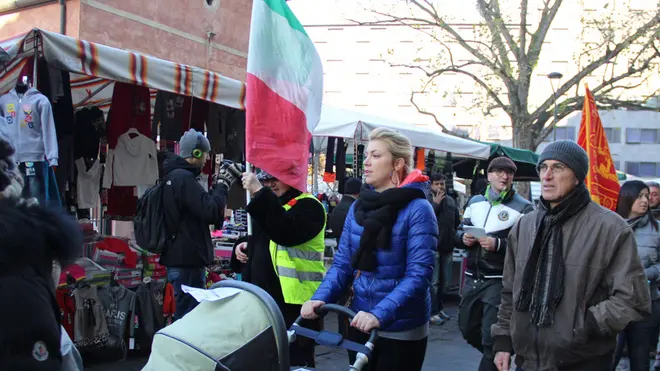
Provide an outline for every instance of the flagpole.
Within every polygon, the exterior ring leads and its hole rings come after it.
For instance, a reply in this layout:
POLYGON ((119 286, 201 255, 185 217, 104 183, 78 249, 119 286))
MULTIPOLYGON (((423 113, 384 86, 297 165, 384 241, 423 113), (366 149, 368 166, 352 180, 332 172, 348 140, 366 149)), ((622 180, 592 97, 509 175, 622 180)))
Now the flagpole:
MULTIPOLYGON (((252 224, 251 217, 249 213, 247 213, 247 224, 248 236, 252 236, 252 224)), ((252 166, 250 162, 246 161, 246 172, 251 174, 252 170, 252 166)), ((250 192, 246 189, 246 204, 249 204, 251 200, 251 196, 250 192)))

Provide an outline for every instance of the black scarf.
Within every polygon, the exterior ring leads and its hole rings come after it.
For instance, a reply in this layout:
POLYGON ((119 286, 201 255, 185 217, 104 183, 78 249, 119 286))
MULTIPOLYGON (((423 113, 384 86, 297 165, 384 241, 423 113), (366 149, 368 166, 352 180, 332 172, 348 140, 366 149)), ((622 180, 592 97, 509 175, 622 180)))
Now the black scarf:
POLYGON ((547 201, 541 199, 539 210, 536 221, 536 232, 531 253, 524 270, 521 290, 515 309, 521 312, 532 311, 531 322, 540 327, 551 327, 553 323, 555 310, 559 305, 563 296, 564 284, 563 238, 562 227, 566 222, 585 208, 591 201, 590 193, 584 184, 580 184, 558 205, 552 210, 547 201))
POLYGON ((360 246, 352 258, 353 269, 372 272, 377 268, 376 249, 390 249, 392 228, 398 216, 398 212, 413 200, 419 198, 426 198, 423 190, 412 188, 395 188, 387 190, 381 193, 363 188, 358 199, 355 204, 354 213, 355 219, 358 224, 365 227, 360 239, 360 246))

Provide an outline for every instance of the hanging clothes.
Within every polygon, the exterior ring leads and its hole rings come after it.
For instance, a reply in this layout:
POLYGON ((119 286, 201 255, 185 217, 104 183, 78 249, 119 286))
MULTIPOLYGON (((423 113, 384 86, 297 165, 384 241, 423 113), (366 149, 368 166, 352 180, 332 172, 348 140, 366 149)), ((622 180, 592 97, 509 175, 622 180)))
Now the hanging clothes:
POLYGON ((102 306, 98 296, 97 286, 88 286, 87 287, 75 289, 73 293, 76 305, 76 312, 74 324, 74 341, 77 347, 82 348, 96 348, 101 347, 107 343, 109 336, 108 328, 102 306))
POLYGON ((345 183, 346 177, 346 157, 347 145, 343 138, 338 138, 336 142, 336 147, 337 147, 335 156, 336 158, 335 164, 336 170, 336 179, 339 185, 338 188, 340 194, 343 194, 344 190, 345 183))
POLYGON ((423 172, 425 167, 425 150, 422 148, 416 148, 415 151, 415 169, 419 170, 423 172))
POLYGON ((112 185, 123 186, 140 186, 145 185, 150 186, 155 184, 158 178, 158 173, 157 150, 155 142, 148 137, 141 134, 137 129, 131 128, 119 137, 116 147, 108 153, 107 161, 103 178, 103 188, 111 188, 112 185))
POLYGON ((226 148, 226 125, 227 119, 232 113, 230 108, 215 103, 211 103, 208 108, 208 113, 206 121, 207 137, 211 145, 212 151, 218 154, 223 153, 226 148))
MULTIPOLYGON (((113 150, 117 145, 120 136, 133 127, 147 137, 151 137, 150 102, 149 88, 116 82, 114 88, 111 109, 108 115, 107 128, 107 142, 109 150, 113 150)), ((108 191, 106 216, 112 219, 121 220, 130 220, 135 212, 137 200, 135 187, 112 186, 108 191)))
POLYGON ((140 345, 150 345, 156 332, 163 328, 165 324, 163 313, 163 309, 165 290, 165 284, 152 281, 148 283, 143 283, 139 285, 136 291, 137 303, 136 310, 139 320, 138 330, 136 335, 136 339, 140 345))
POLYGON ((98 292, 98 296, 102 306, 109 333, 109 337, 107 345, 110 348, 122 350, 122 359, 126 358, 128 347, 124 339, 127 334, 127 330, 130 326, 132 332, 132 318, 135 311, 135 293, 120 285, 114 286, 106 285, 99 288, 98 292))
POLYGON ((77 172, 76 192, 77 196, 77 207, 80 209, 88 209, 97 207, 100 201, 100 190, 101 178, 103 167, 98 159, 91 160, 91 164, 85 158, 80 158, 75 161, 77 172))
POLYGON ((0 98, 0 114, 6 119, 6 124, 0 125, 0 135, 8 139, 16 150, 14 157, 15 162, 37 162, 47 160, 50 166, 57 166, 59 156, 57 138, 51 104, 48 99, 36 89, 30 88, 23 94, 18 94, 15 88, 0 98))
POLYGON ((61 206, 61 198, 59 192, 54 170, 48 163, 44 161, 38 162, 25 162, 19 163, 19 170, 25 183, 22 194, 22 198, 28 198, 35 197, 42 205, 61 206))
POLYGON ((226 131, 225 137, 226 143, 226 147, 224 152, 225 158, 231 161, 238 162, 244 161, 245 155, 245 111, 234 109, 230 109, 227 113, 225 125, 226 131))
POLYGON ((158 91, 154 108, 154 112, 151 130, 151 138, 155 141, 158 135, 160 135, 160 140, 171 141, 179 141, 185 129, 190 126, 190 98, 182 95, 163 91, 158 91))
POLYGON ((210 102, 197 98, 193 98, 192 103, 192 111, 191 116, 190 123, 189 127, 185 127, 183 131, 187 131, 190 128, 194 129, 199 132, 205 132, 205 126, 207 126, 207 121, 209 114, 209 110, 210 102))

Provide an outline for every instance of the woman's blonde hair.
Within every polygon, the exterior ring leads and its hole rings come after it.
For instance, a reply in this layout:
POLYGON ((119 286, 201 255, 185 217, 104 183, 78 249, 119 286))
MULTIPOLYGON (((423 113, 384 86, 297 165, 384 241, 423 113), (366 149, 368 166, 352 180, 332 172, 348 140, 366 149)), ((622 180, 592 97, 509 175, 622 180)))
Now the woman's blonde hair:
POLYGON ((369 137, 369 141, 378 140, 382 141, 386 144, 389 151, 392 155, 394 160, 401 158, 404 159, 405 164, 404 175, 407 175, 409 171, 413 168, 413 147, 410 139, 396 131, 388 128, 377 128, 370 133, 369 137))

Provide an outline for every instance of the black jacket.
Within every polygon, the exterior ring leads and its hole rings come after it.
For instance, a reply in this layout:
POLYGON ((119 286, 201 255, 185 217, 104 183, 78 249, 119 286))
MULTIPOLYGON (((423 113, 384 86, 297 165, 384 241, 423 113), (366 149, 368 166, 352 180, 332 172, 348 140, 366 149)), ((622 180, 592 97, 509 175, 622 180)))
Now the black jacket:
MULTIPOLYGON (((212 264, 214 253, 209 229, 209 225, 222 225, 223 221, 227 195, 227 188, 217 184, 207 193, 197 179, 201 170, 191 165, 182 158, 172 153, 166 153, 163 168, 165 175, 162 180, 171 182, 175 200, 167 199, 163 202, 175 202, 174 209, 179 210, 179 215, 172 216, 172 220, 177 220, 176 227, 172 234, 176 236, 169 246, 165 247, 160 260, 161 264, 170 267, 181 267, 200 268, 212 264)), ((170 205, 165 209, 173 209, 170 205)))
POLYGON ((511 190, 501 204, 494 205, 483 195, 476 195, 471 198, 465 211, 463 221, 456 234, 458 247, 468 250, 469 254, 467 265, 466 275, 479 279, 502 278, 508 235, 511 229, 522 215, 533 211, 532 204, 511 190), (473 226, 485 229, 488 236, 495 237, 497 242, 496 251, 485 251, 478 243, 469 248, 463 244, 464 226, 473 226))
POLYGON ((243 274, 243 280, 259 286, 270 294, 280 306, 284 303, 282 290, 271 259, 269 247, 271 240, 282 246, 290 247, 302 244, 309 241, 321 232, 325 226, 325 210, 319 202, 311 199, 304 199, 297 201, 291 209, 285 212, 283 206, 296 197, 300 195, 299 191, 292 189, 279 199, 270 189, 264 188, 256 194, 246 208, 252 218, 253 234, 248 243, 248 262, 244 265, 237 261, 235 257, 235 250, 232 256, 232 269, 243 274))
POLYGON ((60 311, 55 298, 55 284, 52 277, 53 260, 59 261, 62 266, 66 266, 82 253, 82 232, 77 222, 62 212, 39 206, 30 207, 18 206, 13 201, 1 200, 0 205, 0 291, 5 299, 0 307, 0 370, 7 371, 32 370, 60 370, 61 365, 60 346, 61 329, 60 324, 60 311), (33 352, 38 341, 43 344, 48 353, 47 359, 41 362, 34 358, 33 352))
POLYGON ((344 224, 350 208, 355 201, 355 198, 349 195, 344 195, 341 200, 339 204, 335 207, 330 216, 329 221, 329 225, 332 232, 332 236, 338 239, 340 238, 343 230, 344 224))
POLYGON ((438 252, 444 254, 452 253, 455 245, 456 245, 456 231, 460 224, 460 215, 454 198, 448 195, 438 204, 434 203, 432 195, 429 195, 428 198, 432 205, 438 222, 439 231, 438 246, 438 252))

